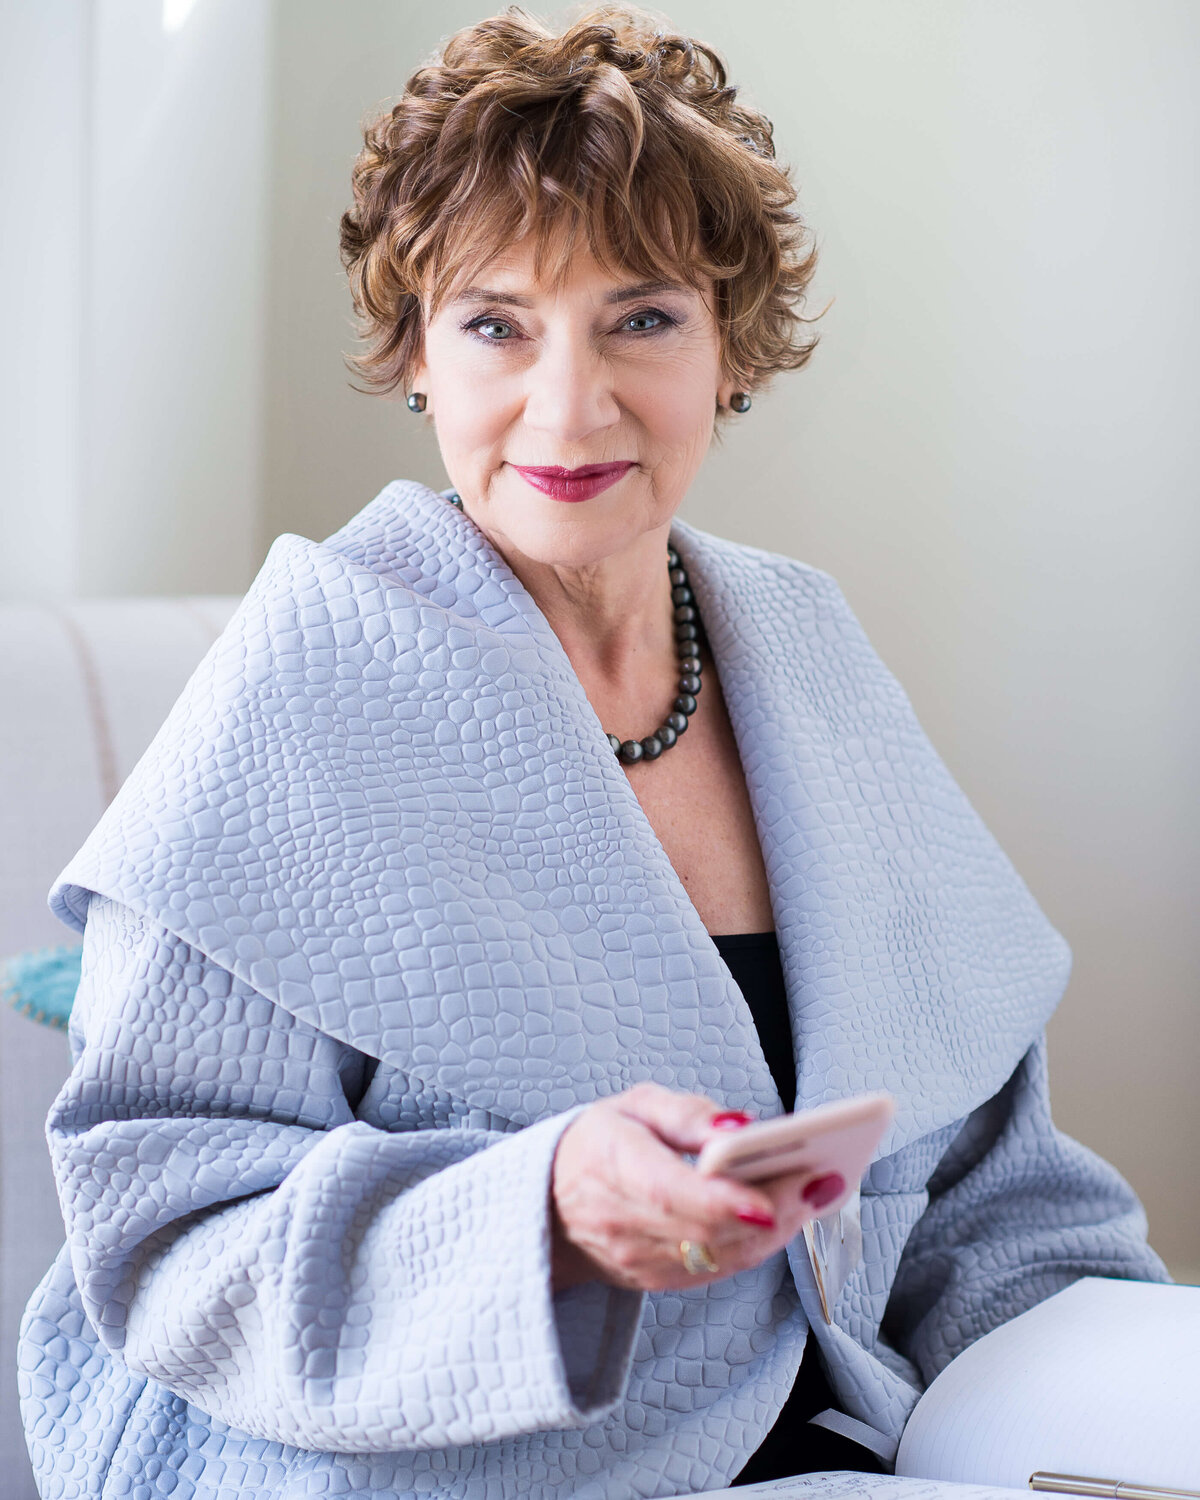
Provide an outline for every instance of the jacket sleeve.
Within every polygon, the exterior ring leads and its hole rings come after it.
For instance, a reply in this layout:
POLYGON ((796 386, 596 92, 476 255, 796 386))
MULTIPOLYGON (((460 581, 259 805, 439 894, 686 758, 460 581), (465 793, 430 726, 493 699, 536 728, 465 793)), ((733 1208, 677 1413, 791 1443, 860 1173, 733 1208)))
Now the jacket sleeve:
POLYGON ((927 1384, 962 1350, 986 1333, 1085 1276, 1169 1281, 1165 1267, 1146 1242, 1146 1219, 1135 1193, 1113 1167, 1053 1126, 1049 1106, 1044 1036, 1028 1053, 1002 1092, 967 1117, 929 1183, 929 1203, 907 1242, 890 1295, 882 1331, 890 1344, 915 1364, 927 1384))
POLYGON ((594 1285, 551 1296, 548 1182, 557 1141, 577 1110, 520 1129, 452 1128, 381 1130, 355 1118, 355 1106, 369 1076, 369 1058, 300 1022, 160 926, 110 900, 93 896, 85 932, 84 975, 71 1026, 75 1066, 50 1115, 48 1131, 76 1279, 98 1337, 125 1364, 242 1432, 304 1448, 364 1452, 472 1445, 539 1430, 585 1426, 602 1418, 622 1395, 642 1306, 640 1295, 594 1285))

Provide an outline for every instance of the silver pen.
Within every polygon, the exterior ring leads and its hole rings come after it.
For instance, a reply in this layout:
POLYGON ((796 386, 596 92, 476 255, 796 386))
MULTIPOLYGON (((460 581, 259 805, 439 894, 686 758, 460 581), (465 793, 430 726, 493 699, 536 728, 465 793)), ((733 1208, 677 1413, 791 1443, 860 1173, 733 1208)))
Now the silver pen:
POLYGON ((824 1279, 824 1231, 820 1221, 810 1221, 803 1227, 803 1234, 819 1296, 822 1312, 826 1323, 831 1325, 832 1321, 824 1279), (822 1243, 818 1248, 815 1236, 817 1231, 821 1231, 822 1243))
POLYGON ((1200 1500, 1200 1491, 1147 1485, 1130 1482, 1038 1471, 1032 1474, 1029 1480, 1029 1488, 1034 1491, 1052 1492, 1075 1496, 1100 1497, 1104 1500, 1200 1500))

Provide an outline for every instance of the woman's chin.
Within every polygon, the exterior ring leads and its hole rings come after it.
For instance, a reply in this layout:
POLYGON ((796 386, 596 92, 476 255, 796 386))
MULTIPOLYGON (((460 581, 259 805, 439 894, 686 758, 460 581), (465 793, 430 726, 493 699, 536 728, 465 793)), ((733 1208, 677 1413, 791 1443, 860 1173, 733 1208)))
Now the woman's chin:
POLYGON ((563 502, 530 491, 529 496, 497 503, 493 501, 474 510, 474 520, 504 553, 514 553, 534 564, 579 570, 597 566, 635 546, 639 538, 669 525, 671 514, 664 511, 660 518, 646 505, 631 497, 613 498, 610 491, 585 501, 563 502))

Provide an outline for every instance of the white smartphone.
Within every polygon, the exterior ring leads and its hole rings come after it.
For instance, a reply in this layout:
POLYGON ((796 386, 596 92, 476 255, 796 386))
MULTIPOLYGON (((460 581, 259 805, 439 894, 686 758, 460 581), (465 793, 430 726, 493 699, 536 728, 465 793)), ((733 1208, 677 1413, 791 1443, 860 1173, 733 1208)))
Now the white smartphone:
POLYGON ((708 1175, 725 1175, 747 1183, 797 1173, 811 1179, 838 1172, 845 1181, 845 1191, 822 1208, 823 1214, 834 1212, 852 1196, 871 1161, 875 1149, 893 1117, 895 1106, 892 1096, 883 1093, 861 1095, 724 1132, 704 1145, 696 1160, 697 1170, 708 1175))

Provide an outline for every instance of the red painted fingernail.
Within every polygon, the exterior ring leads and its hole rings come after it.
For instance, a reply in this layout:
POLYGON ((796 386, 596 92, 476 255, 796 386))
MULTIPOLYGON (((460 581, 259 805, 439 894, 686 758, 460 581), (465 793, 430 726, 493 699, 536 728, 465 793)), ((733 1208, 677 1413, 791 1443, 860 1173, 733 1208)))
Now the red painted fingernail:
POLYGON ((753 1117, 741 1111, 724 1111, 714 1116, 710 1121, 710 1127, 718 1129, 731 1129, 740 1128, 751 1123, 753 1117))
POLYGON ((773 1229, 777 1226, 775 1220, 771 1215, 755 1211, 738 1211, 737 1218, 742 1222, 766 1229, 773 1229))
POLYGON ((845 1181, 841 1174, 834 1172, 816 1178, 809 1182, 802 1191, 802 1197, 809 1206, 820 1209, 833 1201, 842 1194, 845 1188, 845 1181))

